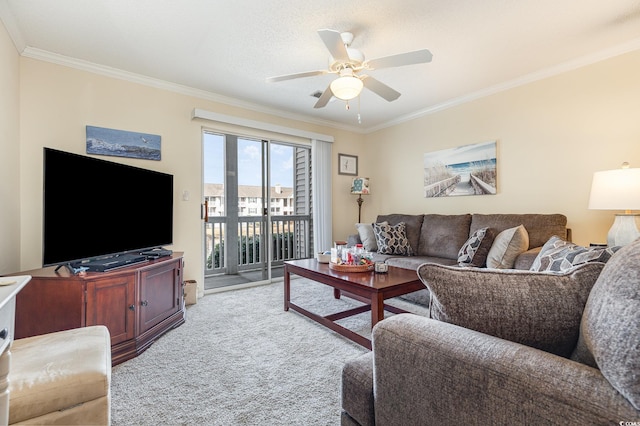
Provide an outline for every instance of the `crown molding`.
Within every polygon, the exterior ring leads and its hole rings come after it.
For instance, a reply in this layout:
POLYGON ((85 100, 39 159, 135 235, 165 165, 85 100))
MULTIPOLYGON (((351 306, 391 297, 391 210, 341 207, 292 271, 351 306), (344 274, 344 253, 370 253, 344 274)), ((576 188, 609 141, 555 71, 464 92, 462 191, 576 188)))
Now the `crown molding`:
POLYGON ((331 128, 344 130, 356 133, 364 133, 363 129, 352 126, 343 125, 332 121, 314 119, 302 114, 297 114, 229 97, 211 92, 150 77, 114 68, 32 47, 27 47, 22 51, 22 56, 97 74, 185 95, 252 111, 272 115, 283 118, 331 128))
POLYGON ((347 125, 332 121, 315 119, 305 115, 292 113, 186 86, 74 58, 27 46, 21 49, 23 42, 19 30, 14 26, 6 24, 8 20, 11 24, 11 19, 5 19, 7 15, 12 16, 4 3, 0 2, 0 15, 16 47, 22 56, 127 81, 226 105, 315 125, 323 126, 359 134, 368 134, 479 99, 547 78, 558 75, 614 57, 640 49, 640 38, 614 47, 569 61, 496 85, 433 105, 375 126, 365 128, 347 125))
POLYGON ((373 127, 369 128, 366 133, 371 133, 428 115, 482 98, 521 86, 558 75, 599 62, 634 51, 640 50, 640 38, 623 44, 569 61, 496 85, 459 97, 442 102, 373 127))

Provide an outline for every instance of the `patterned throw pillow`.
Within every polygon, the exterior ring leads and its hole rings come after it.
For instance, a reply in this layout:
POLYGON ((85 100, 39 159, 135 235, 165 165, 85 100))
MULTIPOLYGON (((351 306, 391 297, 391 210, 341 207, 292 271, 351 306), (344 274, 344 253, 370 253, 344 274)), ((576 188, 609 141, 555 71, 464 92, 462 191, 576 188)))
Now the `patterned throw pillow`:
POLYGON ((471 267, 481 267, 485 266, 488 253, 493 243, 494 237, 494 232, 486 227, 476 230, 461 248, 458 254, 458 263, 460 266, 471 267))
POLYGON ((564 240, 557 236, 552 236, 544 245, 530 268, 531 271, 543 271, 562 272, 584 263, 593 262, 607 262, 612 255, 622 247, 617 246, 613 247, 583 247, 564 240))
POLYGON ((375 236, 378 249, 378 253, 383 254, 412 256, 413 252, 406 235, 405 222, 401 222, 395 225, 391 225, 383 223, 374 223, 373 226, 375 236))

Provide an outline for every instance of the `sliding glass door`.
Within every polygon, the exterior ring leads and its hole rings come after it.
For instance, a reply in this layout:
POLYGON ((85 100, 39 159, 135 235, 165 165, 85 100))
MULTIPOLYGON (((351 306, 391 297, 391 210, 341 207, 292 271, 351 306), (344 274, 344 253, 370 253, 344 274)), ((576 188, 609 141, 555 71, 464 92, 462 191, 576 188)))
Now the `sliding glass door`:
POLYGON ((205 290, 232 285, 269 281, 274 277, 282 276, 282 264, 286 260, 311 256, 310 153, 309 147, 299 146, 273 141, 248 138, 235 135, 204 132, 203 138, 204 150, 205 248, 205 290))

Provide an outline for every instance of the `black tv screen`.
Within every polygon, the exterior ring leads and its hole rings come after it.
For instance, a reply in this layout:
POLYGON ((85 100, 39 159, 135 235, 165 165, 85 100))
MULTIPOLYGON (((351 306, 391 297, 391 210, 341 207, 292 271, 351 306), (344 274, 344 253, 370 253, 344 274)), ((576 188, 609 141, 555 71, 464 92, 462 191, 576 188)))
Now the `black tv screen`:
POLYGON ((172 244, 173 226, 173 175, 61 151, 44 147, 43 266, 68 263, 126 253, 136 252, 172 244))

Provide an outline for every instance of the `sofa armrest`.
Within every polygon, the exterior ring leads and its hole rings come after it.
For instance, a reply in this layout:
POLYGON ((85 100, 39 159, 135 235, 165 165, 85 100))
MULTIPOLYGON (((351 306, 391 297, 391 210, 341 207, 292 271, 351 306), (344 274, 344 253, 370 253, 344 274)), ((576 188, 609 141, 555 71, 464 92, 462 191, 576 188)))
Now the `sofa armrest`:
POLYGON ((387 319, 377 324, 373 332, 375 414, 376 423, 381 425, 462 424, 618 424, 622 421, 638 421, 640 414, 608 382, 597 369, 539 350, 453 325, 410 314, 401 314, 387 319))
POLYGON ((347 362, 342 369, 341 386, 342 420, 342 425, 357 424, 361 426, 375 426, 374 411, 373 382, 373 357, 371 352, 368 353, 347 362))

